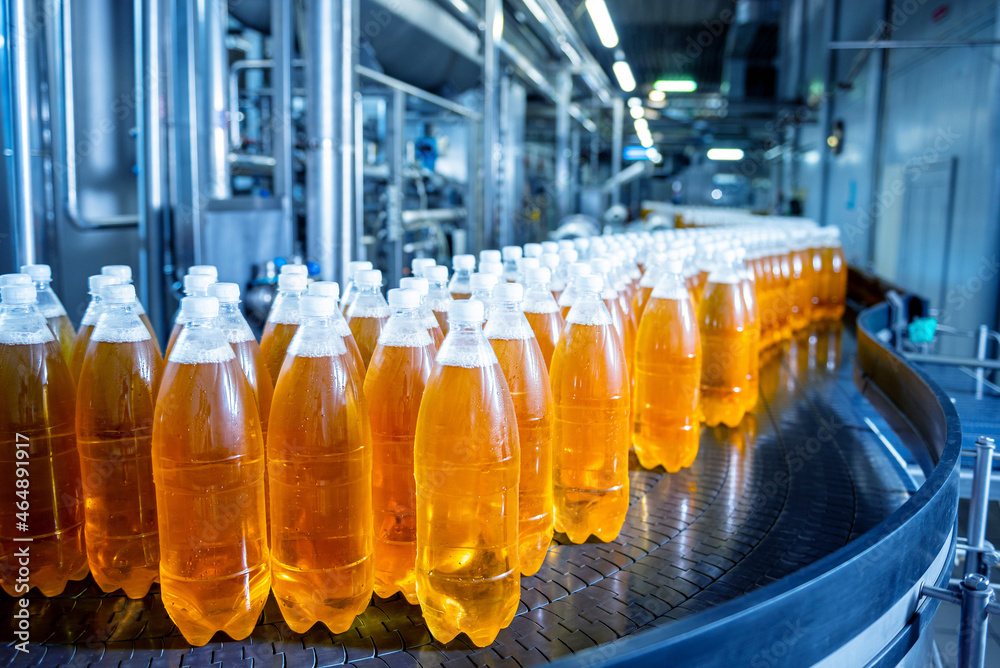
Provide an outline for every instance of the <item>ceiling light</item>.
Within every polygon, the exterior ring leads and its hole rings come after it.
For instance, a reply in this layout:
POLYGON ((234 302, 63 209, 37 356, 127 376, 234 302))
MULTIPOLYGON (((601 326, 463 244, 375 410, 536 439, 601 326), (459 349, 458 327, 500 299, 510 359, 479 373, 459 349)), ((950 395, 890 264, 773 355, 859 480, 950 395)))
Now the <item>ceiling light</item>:
POLYGON ((649 93, 649 97, 650 101, 657 102, 662 102, 665 100, 666 96, 663 91, 654 89, 649 93))
POLYGON ((643 147, 647 148, 651 148, 653 145, 653 140, 651 136, 647 135, 639 137, 640 143, 643 147))
POLYGON ((633 107, 642 106, 642 100, 638 97, 631 97, 627 99, 627 104, 630 108, 633 107))
POLYGON ((655 163, 661 162, 662 156, 658 150, 652 147, 646 149, 646 155, 649 160, 655 163))
POLYGON ((716 200, 717 200, 721 199, 722 195, 722 191, 719 189, 715 189, 711 191, 711 197, 716 200))
POLYGON ((604 0, 586 0, 586 7, 590 15, 601 42, 605 47, 610 48, 617 46, 619 39, 613 23, 604 0))
POLYGON ((635 79, 627 61, 619 60, 613 64, 613 71, 621 88, 626 92, 630 92, 634 90, 636 85, 635 79))
POLYGON ((689 92, 693 92, 697 90, 697 85, 695 81, 690 79, 676 79, 672 80, 659 80, 654 83, 654 88, 659 91, 666 92, 676 92, 680 93, 689 92))
POLYGON ((708 159, 722 161, 737 161, 743 159, 744 155, 744 151, 740 149, 730 148, 714 148, 708 150, 707 155, 708 159))
POLYGON ((631 117, 634 119, 644 118, 644 111, 643 107, 639 106, 634 106, 629 109, 631 117))
POLYGON ((644 118, 640 118, 634 120, 634 126, 637 132, 648 132, 649 128, 648 123, 644 118))

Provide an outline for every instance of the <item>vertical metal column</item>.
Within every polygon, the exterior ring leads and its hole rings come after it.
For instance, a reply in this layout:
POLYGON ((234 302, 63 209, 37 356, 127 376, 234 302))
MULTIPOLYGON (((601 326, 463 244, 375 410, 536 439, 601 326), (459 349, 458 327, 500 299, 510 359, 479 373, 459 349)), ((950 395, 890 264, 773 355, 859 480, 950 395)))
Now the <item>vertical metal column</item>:
POLYGON ((499 231, 499 246, 512 245, 518 243, 516 225, 523 195, 524 179, 524 169, 523 165, 524 149, 526 102, 526 91, 523 85, 514 77, 506 75, 501 78, 500 127, 500 140, 503 147, 502 166, 502 178, 499 185, 498 199, 499 231))
POLYGON ((204 115, 199 125, 204 133, 203 144, 206 148, 207 170, 203 191, 209 199, 225 199, 231 196, 229 160, 228 111, 228 81, 229 69, 228 50, 225 43, 228 27, 228 0, 206 0, 202 42, 203 50, 202 60, 197 69, 204 68, 202 78, 204 82, 202 109, 204 115))
POLYGON ((981 561, 981 550, 984 545, 989 503, 990 479, 995 445, 994 439, 981 435, 976 442, 976 456, 970 501, 967 531, 967 547, 965 566, 965 574, 975 574, 990 575, 983 568, 981 561))
POLYGON ((496 216, 496 181, 500 172, 501 151, 498 122, 499 110, 499 47, 503 29, 503 19, 502 0, 485 0, 484 25, 483 93, 482 141, 483 151, 481 164, 484 171, 482 181, 483 230, 482 241, 484 247, 491 248, 497 245, 496 216))
MULTIPOLYGON (((978 332, 977 347, 977 359, 981 360, 985 360, 987 351, 989 332, 989 328, 985 325, 980 325, 978 332)), ((976 399, 983 399, 983 392, 985 377, 985 368, 981 367, 977 367, 975 374, 976 380, 976 399)))
POLYGON ((294 244, 294 229, 292 192, 294 183, 292 149, 293 140, 292 125, 292 71, 293 49, 293 4, 289 2, 271 2, 272 56, 273 63, 271 81, 273 90, 271 118, 271 127, 274 140, 273 153, 275 160, 273 187, 274 195, 280 199, 282 211, 282 236, 285 246, 282 252, 292 253, 294 244))
POLYGON ((958 648, 958 667, 963 668, 982 668, 985 664, 986 647, 988 635, 988 609, 993 598, 993 592, 988 578, 979 574, 967 574, 961 585, 961 621, 958 648))
POLYGON ((572 77, 569 71, 563 70, 557 74, 556 81, 557 96, 556 103, 556 144, 555 148, 556 158, 555 164, 557 215, 559 223, 571 213, 570 162, 571 155, 570 142, 570 107, 572 92, 572 77))
POLYGON ((395 88, 392 93, 391 110, 391 119, 390 164, 391 184, 389 188, 389 202, 387 214, 388 239, 392 244, 392 262, 388 277, 389 285, 397 285, 402 275, 403 260, 402 241, 403 236, 402 219, 404 176, 405 114, 406 101, 404 92, 395 88))
POLYGON ((347 264, 353 255, 355 241, 354 198, 354 113, 356 33, 354 25, 357 16, 355 0, 334 3, 327 0, 307 0, 306 5, 306 18, 307 160, 306 188, 307 206, 307 257, 320 262, 322 279, 344 281, 347 264))
POLYGON ((162 99, 164 95, 161 34, 165 29, 160 0, 134 0, 135 80, 137 95, 136 100, 139 223, 139 292, 156 334, 162 343, 166 341, 167 325, 164 284, 164 251, 163 236, 166 225, 165 188, 165 138, 161 109, 165 109, 162 99))
POLYGON ((11 0, 9 8, 9 30, 6 35, 9 40, 11 87, 12 132, 13 138, 14 223, 16 251, 15 266, 36 263, 36 237, 33 194, 34 190, 32 167, 31 119, 29 53, 31 46, 29 39, 29 21, 27 0, 11 0))
POLYGON ((601 122, 601 106, 598 96, 595 94, 592 98, 593 119, 598 130, 591 133, 590 138, 590 173, 588 185, 597 183, 599 179, 599 175, 600 135, 599 130, 601 122))
POLYGON ((581 136, 582 130, 580 124, 572 124, 570 135, 570 175, 568 187, 569 193, 570 213, 579 212, 577 197, 580 187, 581 145, 581 136))
MULTIPOLYGON (((621 170, 622 161, 623 139, 624 109, 624 102, 621 97, 616 96, 613 101, 612 153, 611 160, 611 178, 617 176, 621 170)), ((621 200, 621 189, 620 185, 616 183, 613 187, 612 192, 612 204, 620 204, 621 200)))

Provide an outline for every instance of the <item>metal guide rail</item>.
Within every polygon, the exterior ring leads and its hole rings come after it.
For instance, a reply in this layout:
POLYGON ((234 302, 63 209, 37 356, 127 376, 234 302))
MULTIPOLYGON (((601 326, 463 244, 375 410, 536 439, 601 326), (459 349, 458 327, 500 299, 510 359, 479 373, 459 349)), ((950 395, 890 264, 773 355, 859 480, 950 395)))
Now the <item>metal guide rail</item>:
MULTIPOLYGON (((418 609, 399 597, 374 600, 347 633, 332 635, 320 624, 302 636, 289 631, 272 596, 253 635, 239 642, 220 634, 204 647, 191 649, 166 615, 156 586, 142 601, 100 591, 90 578, 70 584, 62 595, 47 599, 32 591, 30 606, 30 652, 26 656, 14 649, 17 600, 0 593, 0 665, 240 666, 429 665, 525 666, 560 660, 572 663, 657 663, 656 653, 669 650, 680 664, 727 665, 733 662, 778 665, 832 649, 814 641, 815 620, 793 607, 774 624, 764 609, 757 625, 765 631, 747 632, 745 612, 777 598, 807 572, 816 572, 848 548, 861 544, 909 505, 912 488, 865 418, 876 415, 850 382, 854 336, 836 327, 796 341, 761 367, 761 402, 738 428, 703 429, 699 457, 691 468, 676 474, 641 469, 633 458, 630 471, 631 507, 621 535, 612 543, 569 544, 557 537, 539 574, 523 579, 518 615, 489 648, 474 648, 462 636, 447 645, 431 639, 418 609), (684 639, 718 630, 727 641, 688 642, 684 639), (744 618, 728 635, 726 624, 744 618)), ((879 563, 863 563, 855 569, 859 580, 878 575, 879 563)), ((838 606, 857 598, 857 591, 843 591, 838 606)))

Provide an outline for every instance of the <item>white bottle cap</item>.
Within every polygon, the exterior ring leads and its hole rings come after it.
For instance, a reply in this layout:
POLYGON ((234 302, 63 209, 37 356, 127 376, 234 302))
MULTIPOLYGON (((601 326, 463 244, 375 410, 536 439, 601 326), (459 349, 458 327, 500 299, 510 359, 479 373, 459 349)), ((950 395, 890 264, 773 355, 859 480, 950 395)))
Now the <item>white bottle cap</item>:
POLYGON ((540 268, 528 269, 526 272, 526 282, 530 284, 541 283, 548 283, 551 279, 551 271, 546 267, 538 267, 540 268))
POLYGON ((587 237, 582 237, 574 240, 574 244, 575 248, 581 251, 587 250, 590 246, 590 241, 587 237))
POLYGON ((494 286, 498 283, 498 276, 494 274, 474 273, 470 279, 471 288, 475 291, 484 290, 492 290, 494 286))
MULTIPOLYGON (((120 279, 116 276, 101 274, 93 275, 88 278, 88 283, 89 293, 93 296, 100 295, 103 287, 109 285, 113 285, 121 283, 120 279)), ((0 281, 2 281, 2 277, 0 277, 0 281)))
POLYGON ((297 274, 281 274, 278 278, 278 290, 284 292, 301 292, 305 290, 309 281, 305 275, 297 274))
POLYGON ((207 294, 207 290, 208 286, 215 282, 214 278, 208 275, 192 274, 187 274, 183 280, 184 292, 186 296, 193 296, 203 294, 207 294))
POLYGON ((116 276, 123 282, 130 282, 132 279, 132 268, 128 265, 107 265, 101 267, 101 273, 105 275, 116 276))
POLYGON ((357 272, 374 269, 371 261, 351 261, 348 265, 348 273, 349 277, 353 278, 357 272))
POLYGON ((518 260, 518 266, 519 270, 523 272, 540 266, 540 257, 525 257, 518 260))
POLYGON ((577 262, 570 265, 567 270, 567 274, 571 277, 576 277, 589 275, 592 274, 590 264, 579 262, 577 262))
POLYGON ((554 269, 560 265, 561 260, 559 254, 548 253, 544 253, 541 258, 541 265, 549 268, 554 269))
POLYGON ((680 274, 683 270, 684 262, 682 258, 676 258, 676 257, 667 260, 664 264, 665 272, 673 274, 680 274))
POLYGON ((470 299, 466 300, 457 300, 450 303, 448 311, 448 318, 450 322, 479 323, 483 321, 484 315, 484 307, 483 303, 475 299, 470 299))
POLYGON ((559 243, 552 241, 545 241, 540 244, 542 248, 543 254, 550 253, 554 254, 558 254, 559 248, 559 243))
POLYGON ((493 300, 498 302, 519 303, 523 297, 523 287, 518 283, 504 283, 494 286, 492 294, 493 300))
POLYGON ((307 294, 313 296, 321 296, 331 298, 335 300, 339 300, 340 294, 340 287, 337 282, 329 281, 317 281, 308 284, 307 294))
POLYGON ((215 297, 205 296, 192 296, 181 299, 181 308, 184 316, 190 319, 197 319, 214 318, 218 316, 219 308, 219 302, 215 297))
POLYGON ((503 266, 501 262, 487 261, 489 262, 480 262, 479 273, 488 274, 492 274, 500 277, 503 273, 503 266))
POLYGON ((447 267, 438 265, 427 268, 424 273, 424 277, 431 281, 440 282, 448 281, 448 271, 447 267))
POLYGON ((576 262, 579 258, 579 253, 575 249, 569 248, 571 249, 566 249, 560 250, 559 255, 560 261, 567 264, 571 264, 576 262))
POLYGON ((223 282, 216 282, 209 286, 208 290, 208 294, 217 298, 220 303, 234 303, 239 301, 240 295, 240 287, 237 283, 223 282))
POLYGON ((30 264, 20 266, 20 272, 29 275, 33 281, 50 281, 52 276, 51 267, 45 264, 30 264))
POLYGON ((354 278, 355 282, 358 286, 375 287, 381 287, 382 281, 382 274, 380 270, 364 270, 357 273, 354 278))
POLYGON ((425 276, 425 272, 428 268, 436 265, 435 259, 430 258, 414 258, 411 263, 412 272, 414 276, 419 277, 425 276))
POLYGON ((502 258, 506 261, 515 261, 521 259, 523 256, 523 251, 521 247, 517 246, 506 246, 502 248, 502 258))
POLYGON ((593 273, 601 275, 607 274, 611 269, 611 262, 605 258, 599 257, 590 260, 590 266, 593 273))
POLYGON ((400 288, 414 290, 421 296, 428 294, 429 286, 427 279, 422 277, 408 277, 400 280, 400 288))
POLYGON ((406 288, 396 288, 388 290, 388 302, 390 307, 395 308, 417 308, 420 304, 420 293, 415 290, 406 288))
POLYGON ((133 304, 136 298, 135 287, 131 284, 123 284, 119 283, 104 286, 101 290, 101 295, 104 302, 113 305, 124 305, 133 304))
POLYGON ((218 277, 218 268, 212 265, 194 265, 188 268, 188 274, 201 275, 206 275, 211 276, 216 281, 218 277))
POLYGON ((578 291, 590 291, 599 292, 603 289, 604 283, 603 277, 599 275, 591 275, 576 276, 575 285, 578 291))
POLYGON ((493 249, 487 249, 481 251, 479 256, 480 264, 488 262, 501 262, 502 256, 500 251, 493 249))
POLYGON ((25 273, 12 273, 0 275, 0 287, 10 285, 32 285, 31 277, 25 273))
POLYGON ((538 243, 526 243, 523 248, 523 256, 527 258, 538 258, 544 253, 543 245, 538 243))
POLYGON ((29 284, 12 284, 3 286, 0 290, 0 298, 5 305, 27 305, 36 303, 37 299, 35 286, 29 284))
POLYGON ((308 270, 306 266, 301 264, 294 264, 290 263, 282 266, 280 271, 280 275, 297 275, 308 276, 308 270))
POLYGON ((452 265, 455 270, 465 270, 470 271, 475 268, 476 261, 474 255, 457 255, 453 257, 452 265))
POLYGON ((336 301, 330 297, 313 294, 308 294, 301 297, 299 301, 299 313, 301 317, 329 317, 333 315, 336 309, 336 301))

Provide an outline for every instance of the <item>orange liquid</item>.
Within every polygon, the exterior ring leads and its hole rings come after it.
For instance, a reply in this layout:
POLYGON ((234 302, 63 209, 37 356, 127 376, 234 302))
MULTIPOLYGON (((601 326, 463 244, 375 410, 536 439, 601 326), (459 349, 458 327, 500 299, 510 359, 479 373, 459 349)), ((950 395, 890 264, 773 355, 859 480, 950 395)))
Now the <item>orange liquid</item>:
POLYGON ((823 276, 822 255, 821 248, 810 248, 807 252, 809 258, 811 258, 812 266, 810 292, 811 304, 812 302, 811 318, 813 322, 823 320, 825 316, 821 297, 824 291, 823 280, 823 276))
POLYGON ((388 320, 388 316, 383 317, 359 317, 349 318, 348 322, 361 355, 366 370, 377 346, 378 339, 385 324, 388 320))
POLYGON ((144 312, 139 314, 139 317, 150 334, 151 340, 157 353, 161 355, 161 359, 163 359, 161 350, 158 342, 157 337, 151 322, 147 314, 144 312))
POLYGON ((775 314, 774 323, 774 329, 771 334, 770 340, 772 344, 780 342, 791 333, 788 321, 788 314, 790 310, 789 299, 789 290, 790 270, 787 256, 775 254, 771 258, 771 267, 773 275, 772 290, 772 303, 775 314))
POLYGON ((261 354, 273 384, 276 383, 289 345, 299 327, 298 323, 279 323, 268 321, 263 332, 260 343, 261 354))
POLYGON ((592 534, 605 541, 613 540, 620 532, 628 508, 629 492, 628 467, 630 398, 627 368, 618 335, 611 325, 584 325, 568 322, 554 354, 550 373, 554 410, 553 435, 553 463, 555 530, 565 532, 573 543, 582 543, 592 534))
POLYGON ((374 592, 384 598, 400 591, 411 604, 417 604, 415 567, 416 559, 416 485, 414 477, 414 447, 418 413, 425 386, 433 365, 434 355, 425 347, 382 346, 378 349, 373 358, 372 370, 365 380, 364 392, 369 409, 374 460, 372 479, 372 498, 374 517, 374 592))
POLYGON ((152 454, 160 541, 160 576, 162 600, 166 610, 187 641, 196 646, 204 645, 220 629, 238 641, 251 633, 269 594, 271 579, 265 527, 264 448, 254 397, 235 358, 222 362, 195 364, 170 361, 166 364, 155 411, 152 454))
POLYGON ((434 326, 427 329, 428 333, 431 337, 435 351, 438 347, 439 348, 444 339, 444 335, 442 331, 439 326, 434 326))
POLYGON ((83 532, 84 507, 75 430, 75 394, 69 370, 57 341, 35 344, 0 344, 0 507, 0 585, 10 596, 25 596, 28 590, 17 582, 20 558, 17 553, 25 545, 30 546, 30 572, 26 586, 37 587, 45 596, 55 596, 63 591, 68 580, 82 580, 88 571, 83 532), (27 478, 16 475, 18 467, 29 470, 27 478), (17 524, 26 520, 28 531, 20 531, 17 524), (32 537, 31 544, 13 541, 32 537), (25 506, 29 515, 19 517, 25 506), (29 502, 20 508, 16 505, 23 501, 29 502), (27 462, 27 466, 18 466, 16 462, 27 462))
POLYGON ((748 278, 744 278, 740 285, 742 292, 745 311, 747 315, 749 339, 749 349, 747 355, 748 366, 746 392, 744 399, 744 408, 746 412, 751 412, 756 405, 759 397, 760 342, 760 321, 755 286, 748 278))
POLYGON ((694 306, 690 300, 654 298, 650 302, 638 334, 635 365, 634 426, 632 441, 640 463, 648 469, 661 465, 671 474, 691 465, 697 456, 700 431, 698 408, 701 367, 701 346, 694 306))
POLYGON ((780 298, 778 306, 779 318, 781 326, 780 340, 786 340, 790 338, 793 330, 791 323, 791 254, 786 252, 779 256, 781 273, 780 288, 780 298))
POLYGON ((640 286, 640 287, 637 293, 636 304, 636 312, 637 320, 640 324, 646 307, 650 299, 653 287, 640 286))
POLYGON ((454 300, 466 300, 471 298, 471 293, 457 292, 452 292, 451 295, 454 300))
POLYGON ((60 315, 47 318, 47 323, 59 342, 61 351, 67 364, 71 364, 76 338, 76 333, 67 315, 60 315))
POLYGON ((520 472, 518 502, 519 561, 521 575, 530 576, 538 572, 546 556, 553 532, 552 451, 552 401, 547 372, 538 343, 532 339, 490 339, 509 387, 516 417, 520 454, 520 472))
POLYGON ((739 283, 708 283, 699 313, 700 332, 702 348, 701 399, 701 412, 706 425, 713 426, 723 423, 731 427, 738 425, 743 416, 749 368, 750 328, 739 283))
POLYGON ((635 331, 629 329, 628 324, 628 318, 616 296, 605 299, 603 299, 605 306, 611 315, 612 325, 616 331, 620 340, 630 379, 632 378, 632 366, 634 358, 635 346, 635 331))
POLYGON ((801 330, 811 322, 812 314, 811 296, 809 292, 812 285, 812 265, 809 259, 807 250, 796 250, 792 253, 790 265, 791 270, 789 296, 789 318, 791 327, 795 331, 801 330))
POLYGON ((525 316, 534 333, 547 369, 551 367, 552 356, 565 323, 559 310, 546 313, 538 313, 524 312, 525 316))
POLYGON ((71 373, 74 383, 78 383, 87 348, 95 326, 93 325, 82 325, 77 335, 73 350, 71 357, 68 361, 71 373))
POLYGON ((262 437, 266 440, 274 383, 265 364, 262 351, 256 340, 251 339, 240 342, 230 342, 238 363, 247 379, 256 402, 261 426, 262 437))
POLYGON ((417 487, 417 589, 424 620, 436 640, 447 643, 464 631, 476 646, 488 646, 515 616, 520 594, 517 494, 520 471, 517 428, 513 404, 499 365, 465 367, 436 364, 427 383, 418 418, 415 446, 415 475, 417 487))
POLYGON ((831 291, 830 318, 834 320, 841 320, 846 307, 846 301, 848 277, 848 270, 842 247, 836 247, 832 249, 831 291))
POLYGON ((447 321, 448 315, 447 311, 437 311, 433 311, 433 312, 438 322, 440 330, 445 337, 448 332, 448 323, 447 321))
POLYGON ((276 388, 268 442, 268 466, 271 494, 270 502, 273 591, 285 620, 293 631, 303 633, 319 620, 335 633, 346 631, 369 603, 373 589, 372 490, 372 448, 366 404, 343 356, 313 357, 289 357, 276 388))
POLYGON ((81 373, 77 411, 77 434, 85 503, 85 531, 88 562, 95 581, 106 593, 121 588, 130 599, 143 598, 159 575, 159 543, 151 453, 155 400, 163 363, 150 338, 144 341, 114 343, 103 341, 95 342, 81 373))

